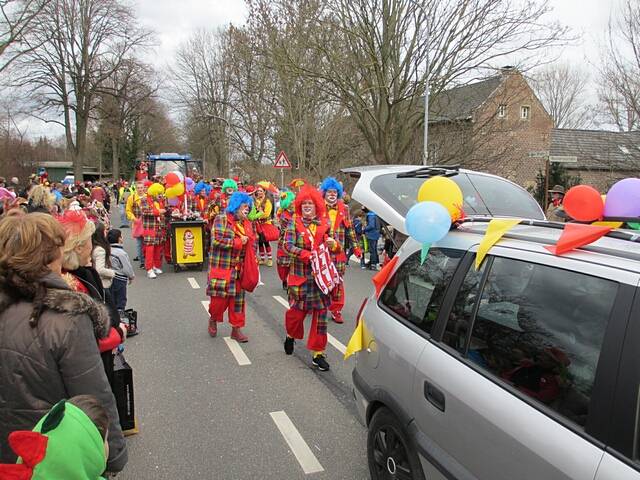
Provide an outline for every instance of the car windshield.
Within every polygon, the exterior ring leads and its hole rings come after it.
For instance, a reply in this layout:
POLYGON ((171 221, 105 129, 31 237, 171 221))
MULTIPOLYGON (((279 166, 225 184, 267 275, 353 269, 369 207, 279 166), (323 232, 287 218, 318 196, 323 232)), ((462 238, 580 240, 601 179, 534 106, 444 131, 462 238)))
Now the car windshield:
MULTIPOLYGON (((463 209, 466 215, 499 216, 508 216, 532 219, 544 219, 542 212, 534 198, 523 189, 505 180, 495 177, 462 172, 449 178, 458 184, 462 191, 464 199, 463 209)), ((371 183, 371 189, 401 215, 405 217, 409 209, 415 204, 420 186, 425 182, 426 178, 406 178, 398 179, 396 173, 379 175, 371 183)))

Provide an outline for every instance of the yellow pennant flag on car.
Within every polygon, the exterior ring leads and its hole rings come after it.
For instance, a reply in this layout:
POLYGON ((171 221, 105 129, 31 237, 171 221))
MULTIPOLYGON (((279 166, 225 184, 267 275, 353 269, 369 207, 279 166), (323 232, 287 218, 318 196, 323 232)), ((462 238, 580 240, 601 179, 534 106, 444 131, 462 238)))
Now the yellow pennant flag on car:
POLYGON ((477 271, 479 269, 488 251, 501 239, 503 235, 516 225, 520 223, 521 219, 492 219, 489 224, 486 232, 481 242, 477 252, 475 266, 477 271))
POLYGON ((344 360, 348 359, 352 355, 357 352, 362 350, 364 347, 364 320, 365 319, 361 318, 353 333, 351 338, 348 343, 346 349, 344 356, 344 360))

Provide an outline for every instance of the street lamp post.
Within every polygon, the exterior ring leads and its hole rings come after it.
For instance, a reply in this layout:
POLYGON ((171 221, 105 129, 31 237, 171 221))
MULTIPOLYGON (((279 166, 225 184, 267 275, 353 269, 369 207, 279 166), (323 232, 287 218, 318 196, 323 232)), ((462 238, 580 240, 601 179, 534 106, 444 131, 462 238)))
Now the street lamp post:
POLYGON ((227 127, 228 135, 227 134, 228 140, 228 178, 232 178, 232 170, 231 147, 231 125, 229 121, 223 117, 213 114, 207 113, 204 117, 211 118, 215 118, 221 120, 226 123, 227 127))
POLYGON ((430 37, 430 23, 428 14, 423 5, 417 0, 407 0, 412 4, 420 9, 426 18, 427 26, 427 46, 425 72, 425 82, 424 105, 424 136, 423 159, 422 166, 428 166, 428 132, 429 110, 429 78, 430 68, 429 59, 430 37))

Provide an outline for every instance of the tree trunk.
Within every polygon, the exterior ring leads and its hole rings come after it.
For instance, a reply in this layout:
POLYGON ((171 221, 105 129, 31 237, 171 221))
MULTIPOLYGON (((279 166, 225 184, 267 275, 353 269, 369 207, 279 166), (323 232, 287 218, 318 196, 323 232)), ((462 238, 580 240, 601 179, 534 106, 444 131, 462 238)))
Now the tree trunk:
POLYGON ((74 153, 74 171, 75 179, 82 181, 83 179, 83 166, 85 161, 86 149, 86 140, 87 120, 84 116, 77 112, 76 115, 76 147, 74 153))
POLYGON ((118 141, 116 137, 112 136, 111 140, 112 156, 112 177, 115 182, 120 178, 119 167, 119 156, 118 141))

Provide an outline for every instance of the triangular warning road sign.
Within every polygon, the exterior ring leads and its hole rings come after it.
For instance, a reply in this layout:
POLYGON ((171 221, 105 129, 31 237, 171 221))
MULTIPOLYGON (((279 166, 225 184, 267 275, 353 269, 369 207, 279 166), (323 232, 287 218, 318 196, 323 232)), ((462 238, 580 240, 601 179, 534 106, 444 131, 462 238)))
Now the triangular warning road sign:
POLYGON ((280 151, 276 158, 274 165, 274 168, 283 168, 288 169, 292 168, 292 166, 285 152, 284 151, 280 151))

